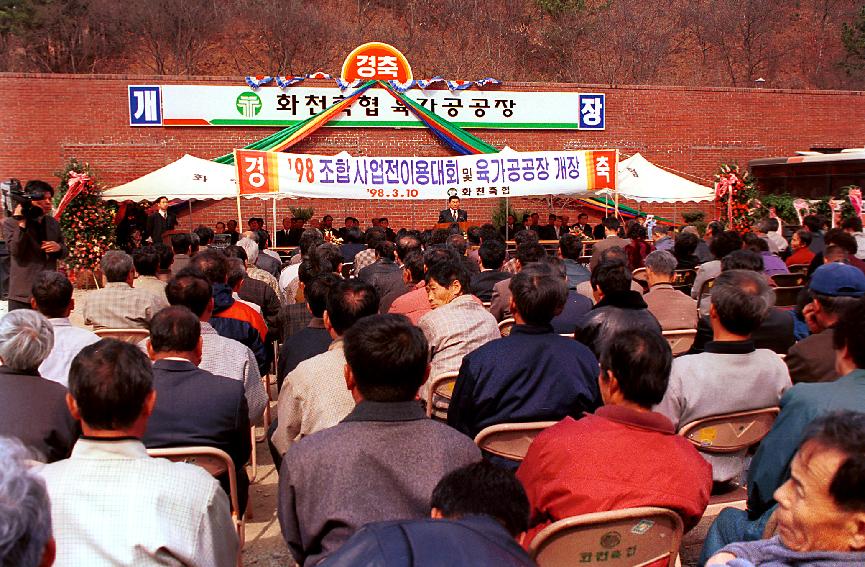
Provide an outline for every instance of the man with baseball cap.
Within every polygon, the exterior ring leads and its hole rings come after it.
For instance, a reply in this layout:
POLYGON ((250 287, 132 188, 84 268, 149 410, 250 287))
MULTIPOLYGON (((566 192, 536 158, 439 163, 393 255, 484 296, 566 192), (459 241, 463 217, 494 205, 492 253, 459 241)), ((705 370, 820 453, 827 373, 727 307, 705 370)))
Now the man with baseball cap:
POLYGON ((812 276, 808 287, 810 302, 805 305, 803 314, 812 334, 791 347, 785 360, 793 383, 804 382, 824 382, 836 380, 839 376, 836 370, 834 352, 832 348, 834 331, 834 327, 843 313, 856 303, 857 299, 865 295, 865 273, 850 265, 841 263, 828 263, 819 267, 812 276))

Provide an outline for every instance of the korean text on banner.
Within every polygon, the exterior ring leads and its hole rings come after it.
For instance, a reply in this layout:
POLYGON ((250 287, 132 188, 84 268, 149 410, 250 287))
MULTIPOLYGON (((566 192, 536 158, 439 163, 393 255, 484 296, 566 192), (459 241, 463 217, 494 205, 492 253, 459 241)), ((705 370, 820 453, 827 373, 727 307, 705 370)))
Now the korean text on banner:
POLYGON ((272 152, 248 152, 236 149, 235 155, 238 171, 238 183, 240 195, 267 193, 277 193, 279 189, 279 167, 277 158, 279 154, 272 152))
POLYGON ((364 199, 443 199, 450 195, 475 198, 561 194, 581 194, 615 188, 617 150, 521 152, 506 149, 499 153, 448 157, 357 157, 344 153, 332 156, 266 152, 251 150, 235 150, 241 194, 275 192, 288 196, 318 198, 364 199))

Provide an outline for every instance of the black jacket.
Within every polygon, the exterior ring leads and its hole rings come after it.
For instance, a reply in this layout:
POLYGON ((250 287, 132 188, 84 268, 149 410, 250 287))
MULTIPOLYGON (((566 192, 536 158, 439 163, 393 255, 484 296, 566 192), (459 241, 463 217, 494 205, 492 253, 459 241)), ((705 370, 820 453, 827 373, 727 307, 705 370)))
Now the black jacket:
POLYGON ((168 212, 165 219, 157 212, 147 216, 146 235, 151 238, 153 244, 157 244, 162 243, 162 234, 167 231, 172 230, 177 226, 177 218, 173 213, 168 212))
POLYGON ((23 229, 19 227, 17 220, 11 217, 4 219, 3 230, 10 256, 10 280, 9 299, 29 303, 33 280, 41 271, 56 271, 57 260, 65 257, 68 251, 58 222, 51 216, 44 215, 38 220, 27 220, 23 229), (42 242, 56 241, 61 247, 59 252, 48 254, 41 249, 42 242))
POLYGON ((467 221, 467 211, 460 209, 457 210, 457 221, 454 221, 451 210, 450 208, 440 211, 438 222, 441 223, 464 222, 467 221))

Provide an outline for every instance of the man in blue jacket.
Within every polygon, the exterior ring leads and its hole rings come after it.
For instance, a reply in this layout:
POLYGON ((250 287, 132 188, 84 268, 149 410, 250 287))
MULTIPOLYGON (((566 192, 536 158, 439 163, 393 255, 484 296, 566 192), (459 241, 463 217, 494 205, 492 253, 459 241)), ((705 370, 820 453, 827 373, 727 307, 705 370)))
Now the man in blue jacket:
POLYGON ((516 322, 509 336, 489 342, 464 357, 448 412, 448 424, 471 437, 475 436, 485 427, 500 423, 559 420, 568 415, 578 420, 584 412, 593 412, 601 403, 598 382, 599 366, 596 358, 586 346, 572 339, 555 334, 550 322, 563 309, 568 293, 566 281, 550 265, 532 263, 510 280, 511 299, 510 308, 516 322))

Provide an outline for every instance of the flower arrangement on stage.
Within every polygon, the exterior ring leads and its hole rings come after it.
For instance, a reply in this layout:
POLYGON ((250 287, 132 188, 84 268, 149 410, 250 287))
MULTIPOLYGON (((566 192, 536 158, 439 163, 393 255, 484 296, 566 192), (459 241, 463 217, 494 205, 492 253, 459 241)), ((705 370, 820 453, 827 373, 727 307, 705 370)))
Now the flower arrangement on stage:
POLYGON ((115 223, 116 207, 108 204, 100 199, 101 192, 88 164, 72 158, 66 164, 63 170, 55 174, 62 180, 55 195, 55 215, 59 221, 69 252, 64 262, 70 269, 70 275, 85 270, 94 272, 103 254, 115 245, 115 223))
POLYGON ((721 211, 721 220, 725 222, 729 229, 742 233, 750 230, 751 222, 750 215, 761 206, 756 197, 756 180, 747 173, 742 174, 737 164, 722 164, 714 178, 715 182, 716 202, 719 206, 721 211))

